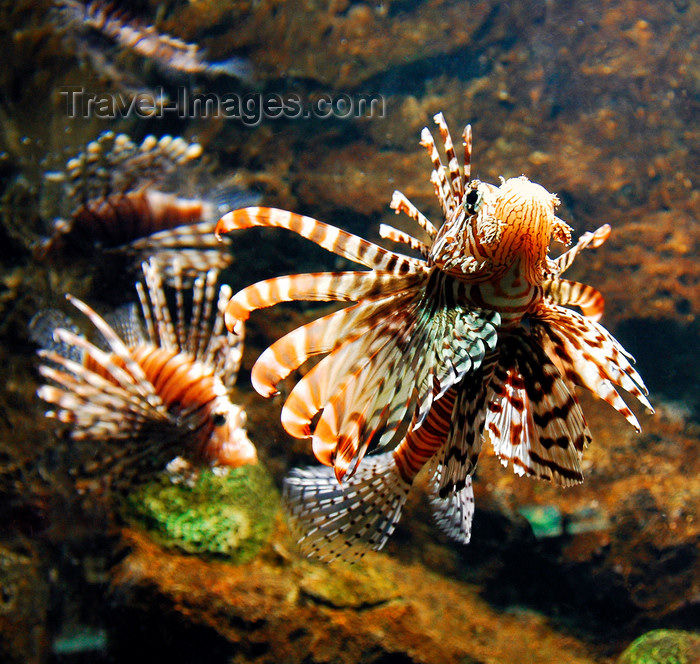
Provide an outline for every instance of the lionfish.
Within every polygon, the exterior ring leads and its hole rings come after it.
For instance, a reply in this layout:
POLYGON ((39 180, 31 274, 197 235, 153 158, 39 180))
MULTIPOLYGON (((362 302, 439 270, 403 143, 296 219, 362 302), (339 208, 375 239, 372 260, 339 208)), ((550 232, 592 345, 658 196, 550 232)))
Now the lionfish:
MULTIPOLYGON (((212 234, 215 223, 223 211, 216 200, 186 199, 156 189, 154 185, 202 155, 201 145, 167 135, 159 138, 149 134, 138 146, 126 135, 106 131, 66 163, 65 170, 49 174, 48 179, 67 184, 66 198, 71 209, 67 219, 61 218, 54 221, 51 236, 37 247, 36 256, 40 260, 50 255, 79 251, 83 254, 98 250, 110 255, 126 255, 134 265, 154 257, 170 277, 172 262, 177 258, 184 273, 190 275, 227 267, 232 259, 228 247, 216 242, 212 234)), ((222 205, 227 209, 257 203, 258 196, 248 191, 232 189, 224 192, 222 205)))
POLYGON ((488 437, 503 465, 511 464, 515 472, 566 486, 582 482, 581 456, 591 437, 574 386, 585 387, 617 409, 637 431, 640 425, 615 388, 620 386, 651 410, 645 386, 622 345, 597 322, 603 312, 603 296, 593 288, 560 277, 584 248, 601 246, 610 233, 609 225, 582 236, 576 245, 556 259, 548 258, 550 240, 570 244, 571 228, 554 214, 559 199, 524 176, 504 180, 497 186, 471 178, 472 128, 464 130, 464 165, 461 170, 443 114, 435 115, 448 162, 445 168, 430 131, 425 127, 420 138, 433 163, 431 179, 445 219, 439 231, 401 192, 395 192, 390 207, 409 216, 427 236, 426 242, 384 224, 379 234, 392 241, 405 243, 421 256, 416 258, 396 253, 317 220, 278 209, 253 207, 228 213, 217 223, 217 234, 255 226, 284 227, 370 270, 290 275, 266 280, 239 291, 225 307, 227 329, 236 332, 252 310, 291 300, 356 302, 288 333, 263 352, 252 369, 252 384, 263 397, 278 394, 277 384, 310 357, 326 354, 291 390, 282 410, 282 425, 291 436, 312 439, 313 453, 324 466, 293 470, 285 480, 284 495, 303 550, 326 561, 337 557, 358 558, 368 549, 380 550, 393 530, 418 472, 427 467, 434 515, 449 536, 465 544, 470 538, 474 502, 471 480, 484 439, 488 437))
POLYGON ((68 425, 72 440, 103 445, 76 471, 81 489, 124 488, 162 469, 176 457, 186 462, 234 467, 257 461, 257 454, 245 431, 245 411, 230 401, 228 390, 235 382, 242 354, 242 339, 225 332, 220 314, 232 291, 225 285, 216 291, 217 271, 213 269, 196 279, 190 292, 184 288, 180 268, 175 262, 174 312, 170 310, 158 263, 153 260, 143 264, 144 283, 136 282, 145 329, 134 305, 128 305, 103 318, 87 304, 68 294, 66 299, 91 322, 97 332, 94 342, 79 334, 72 320, 59 310, 50 309, 39 312, 30 323, 30 336, 42 347, 40 373, 49 382, 38 389, 37 396, 55 408, 45 415, 68 425), (187 325, 185 297, 191 297, 191 319, 187 325))
POLYGON ((202 73, 211 76, 227 75, 248 81, 252 76, 251 64, 245 58, 234 56, 227 60, 219 62, 210 62, 205 59, 202 49, 198 46, 160 32, 154 27, 131 17, 113 3, 96 0, 85 2, 78 0, 53 0, 62 22, 75 31, 93 30, 124 48, 156 62, 165 69, 190 74, 202 73))

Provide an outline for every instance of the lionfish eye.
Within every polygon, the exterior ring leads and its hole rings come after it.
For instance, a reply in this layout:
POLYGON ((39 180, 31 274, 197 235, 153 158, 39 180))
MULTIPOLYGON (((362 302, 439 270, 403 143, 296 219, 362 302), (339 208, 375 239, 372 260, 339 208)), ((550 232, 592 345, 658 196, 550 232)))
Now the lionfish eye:
POLYGON ((470 214, 475 214, 479 210, 483 198, 483 194, 479 190, 475 188, 471 188, 469 192, 466 196, 464 200, 464 206, 466 211, 470 214))
POLYGON ((213 415, 212 421, 215 427, 219 427, 223 426, 226 422, 226 418, 225 414, 221 413, 217 413, 213 415))

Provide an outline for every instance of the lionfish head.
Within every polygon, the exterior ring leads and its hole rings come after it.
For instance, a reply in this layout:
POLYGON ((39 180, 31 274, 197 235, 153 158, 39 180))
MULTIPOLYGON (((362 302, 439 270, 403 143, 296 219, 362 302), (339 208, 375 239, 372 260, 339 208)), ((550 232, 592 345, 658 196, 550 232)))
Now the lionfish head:
POLYGON ((257 452, 255 447, 248 438, 244 428, 245 422, 245 413, 242 408, 232 403, 226 398, 219 397, 213 404, 209 413, 210 426, 203 428, 202 432, 205 437, 203 455, 206 460, 221 466, 237 467, 247 464, 255 464, 258 460, 257 452))
POLYGON ((556 216, 554 212, 559 203, 557 196, 549 192, 543 187, 522 176, 504 180, 499 188, 493 203, 492 217, 498 227, 498 240, 487 249, 494 266, 509 266, 519 263, 521 272, 531 284, 541 284, 547 275, 547 255, 552 238, 567 245, 571 239, 571 228, 556 216))

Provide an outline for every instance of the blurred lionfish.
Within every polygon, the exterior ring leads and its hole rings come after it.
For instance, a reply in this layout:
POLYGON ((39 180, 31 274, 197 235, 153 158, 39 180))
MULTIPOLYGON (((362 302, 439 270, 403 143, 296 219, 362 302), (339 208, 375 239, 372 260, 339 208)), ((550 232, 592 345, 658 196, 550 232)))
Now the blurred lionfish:
POLYGON ((332 300, 357 302, 288 333, 264 352, 251 370, 254 388, 264 396, 275 395, 278 383, 311 356, 328 353, 295 385, 282 409, 282 424, 293 437, 312 437, 314 455, 326 466, 293 470, 285 481, 285 496, 305 551, 322 559, 360 556, 368 548, 379 550, 392 532, 418 471, 429 468, 433 507, 439 523, 453 539, 468 542, 474 506, 471 480, 486 433, 504 465, 511 463, 515 472, 567 486, 582 482, 581 455, 591 436, 573 386, 583 386, 609 403, 639 431, 639 423, 615 389, 618 384, 651 410, 641 377, 630 364, 631 356, 597 321, 603 311, 603 297, 592 287, 560 278, 583 248, 600 246, 609 236, 609 225, 583 235, 575 246, 554 261, 546 255, 552 239, 569 245, 571 228, 554 214, 558 198, 524 177, 502 180, 500 187, 471 178, 471 127, 464 129, 465 163, 461 172, 444 118, 435 116, 444 145, 448 166, 444 167, 429 129, 423 129, 421 144, 428 149, 434 168, 431 178, 446 220, 439 230, 400 193, 395 191, 390 207, 411 217, 429 237, 428 244, 387 225, 380 229, 381 236, 411 246, 422 258, 403 256, 314 219, 275 209, 252 208, 231 212, 218 221, 217 234, 254 226, 285 227, 339 255, 368 267, 368 271, 304 274, 280 277, 255 284, 237 293, 226 306, 226 325, 234 332, 253 310, 290 300, 332 300), (363 457, 369 448, 391 451, 363 457), (582 315, 563 305, 580 307, 582 315))
MULTIPOLYGON (((111 444, 91 454, 92 461, 77 469, 80 488, 120 488, 160 470, 180 454, 188 461, 233 467, 257 462, 257 454, 244 429, 245 412, 229 400, 228 391, 235 381, 242 354, 242 340, 224 332, 222 317, 214 312, 218 271, 212 270, 195 280, 192 290, 191 321, 185 325, 185 291, 177 260, 174 266, 174 313, 169 309, 158 263, 152 260, 143 264, 144 283, 136 284, 146 331, 133 305, 118 309, 111 316, 101 317, 87 304, 67 294, 67 300, 90 320, 100 337, 93 342, 80 335, 72 321, 60 311, 51 309, 37 313, 30 325, 31 336, 43 349, 38 352, 43 362, 38 371, 51 383, 39 387, 38 396, 56 408, 45 414, 69 425, 72 440, 111 444)), ((223 285, 218 292, 217 311, 221 313, 232 291, 223 285)))
MULTIPOLYGON (((167 135, 157 139, 150 134, 138 146, 126 135, 107 131, 91 142, 75 157, 68 160, 64 171, 51 173, 49 179, 69 183, 67 198, 72 209, 67 219, 55 220, 52 235, 36 249, 37 259, 74 250, 91 253, 96 249, 111 254, 127 254, 136 265, 154 256, 170 278, 172 262, 177 258, 184 273, 189 276, 212 269, 222 269, 231 263, 232 258, 227 246, 221 246, 212 235, 216 221, 222 212, 220 204, 199 199, 185 199, 156 189, 152 186, 202 154, 201 145, 167 135)), ((258 200, 257 195, 243 190, 225 191, 225 209, 252 204, 258 200)))
MULTIPOLYGON (((95 31, 124 48, 157 62, 160 66, 168 70, 192 74, 202 73, 211 76, 227 75, 245 80, 252 78, 252 71, 250 64, 246 59, 236 56, 221 62, 208 62, 199 46, 159 32, 154 26, 145 24, 131 17, 113 3, 96 0, 89 2, 82 2, 78 0, 53 0, 60 21, 77 33, 87 30, 95 31)), ((92 46, 84 49, 90 55, 93 51, 92 46)))

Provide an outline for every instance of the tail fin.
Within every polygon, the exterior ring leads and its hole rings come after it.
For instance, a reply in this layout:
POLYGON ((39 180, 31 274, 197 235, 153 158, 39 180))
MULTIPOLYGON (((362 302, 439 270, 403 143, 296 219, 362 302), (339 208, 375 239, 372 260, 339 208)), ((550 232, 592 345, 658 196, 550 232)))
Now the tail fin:
POLYGON ((295 527, 300 534, 299 545, 307 555, 325 561, 341 558, 351 561, 361 558, 368 549, 380 550, 395 528, 411 486, 401 478, 391 452, 365 457, 356 473, 339 486, 332 467, 323 466, 292 470, 285 480, 283 496, 295 527))

